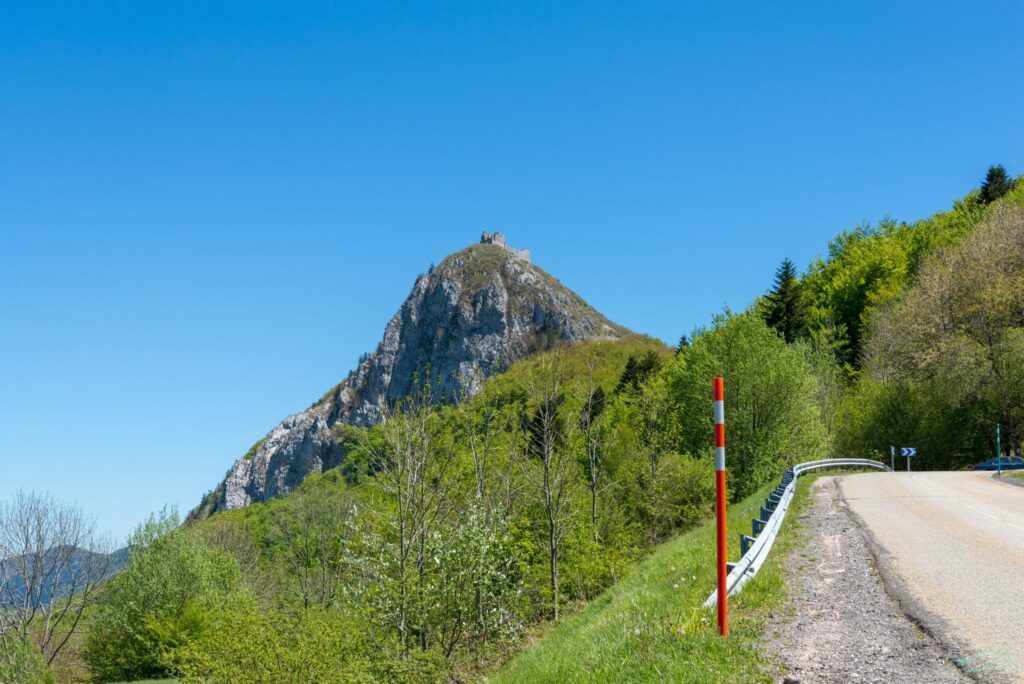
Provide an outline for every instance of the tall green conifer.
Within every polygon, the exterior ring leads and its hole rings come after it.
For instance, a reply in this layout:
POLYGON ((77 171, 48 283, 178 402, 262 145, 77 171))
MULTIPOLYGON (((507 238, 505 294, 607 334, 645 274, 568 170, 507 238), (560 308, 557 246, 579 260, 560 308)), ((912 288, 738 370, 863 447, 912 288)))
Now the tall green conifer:
POLYGON ((988 204, 998 199, 1014 188, 1014 182, 1008 175, 1005 169, 1002 165, 996 165, 989 168, 980 190, 980 198, 983 203, 988 204))
POLYGON ((763 314, 766 323, 780 333, 788 344, 806 335, 807 331, 807 318, 801 290, 801 285, 793 262, 787 258, 782 263, 776 272, 773 289, 768 293, 765 299, 763 314))

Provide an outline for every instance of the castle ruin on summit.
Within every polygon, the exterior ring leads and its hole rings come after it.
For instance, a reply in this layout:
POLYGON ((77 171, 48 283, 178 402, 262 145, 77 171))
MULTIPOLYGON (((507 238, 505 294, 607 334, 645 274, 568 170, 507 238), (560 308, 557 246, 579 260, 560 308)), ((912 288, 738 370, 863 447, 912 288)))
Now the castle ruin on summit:
POLYGON ((532 261, 529 249, 518 249, 510 246, 506 243, 506 239, 503 233, 499 232, 492 233, 487 231, 483 231, 480 241, 481 244, 490 244, 501 247, 513 253, 515 256, 528 262, 532 261))

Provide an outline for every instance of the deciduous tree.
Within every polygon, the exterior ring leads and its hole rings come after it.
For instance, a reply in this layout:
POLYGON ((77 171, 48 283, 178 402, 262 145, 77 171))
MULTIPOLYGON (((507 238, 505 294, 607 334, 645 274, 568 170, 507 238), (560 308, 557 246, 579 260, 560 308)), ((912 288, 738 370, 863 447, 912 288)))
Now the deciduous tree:
POLYGON ((61 502, 50 496, 18 491, 10 501, 0 503, 0 656, 12 664, 24 644, 29 644, 38 651, 47 663, 52 663, 79 627, 83 614, 95 601, 100 583, 107 578, 112 562, 110 541, 97 533, 95 519, 83 512, 79 507, 61 502))

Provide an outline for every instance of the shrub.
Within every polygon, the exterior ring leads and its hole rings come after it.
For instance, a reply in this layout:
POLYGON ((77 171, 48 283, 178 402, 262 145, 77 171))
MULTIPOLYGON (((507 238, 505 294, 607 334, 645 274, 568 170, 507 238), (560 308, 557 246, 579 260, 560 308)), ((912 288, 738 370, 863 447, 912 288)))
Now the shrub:
POLYGON ((108 583, 99 600, 98 611, 88 630, 84 657, 92 675, 97 681, 114 681, 159 678, 169 674, 164 655, 197 637, 207 629, 209 614, 219 609, 240 590, 240 574, 237 563, 229 554, 210 545, 194 529, 178 528, 177 512, 164 510, 159 516, 152 516, 135 531, 129 541, 129 562, 125 569, 108 583))
POLYGON ((54 684, 54 676, 47 666, 41 654, 29 643, 23 640, 13 639, 6 647, 6 659, 0 657, 0 682, 12 684, 54 684))
POLYGON ((369 654, 375 651, 366 640, 364 633, 354 621, 336 612, 305 610, 294 614, 263 609, 252 600, 243 597, 210 615, 208 628, 195 638, 172 649, 166 657, 169 665, 184 682, 216 682, 220 684, 299 682, 369 683, 379 681, 369 654))

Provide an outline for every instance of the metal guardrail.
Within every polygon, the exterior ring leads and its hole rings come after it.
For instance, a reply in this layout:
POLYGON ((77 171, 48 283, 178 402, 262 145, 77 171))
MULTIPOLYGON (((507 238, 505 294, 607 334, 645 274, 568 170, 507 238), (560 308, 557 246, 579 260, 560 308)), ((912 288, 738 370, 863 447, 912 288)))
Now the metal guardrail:
MULTIPOLYGON (((784 474, 781 482, 769 496, 758 517, 752 521, 752 530, 753 536, 741 535, 741 559, 733 564, 727 577, 727 592, 730 596, 740 592, 744 584, 755 576, 765 561, 779 531, 795 492, 796 481, 800 474, 813 470, 830 467, 865 467, 891 471, 890 467, 881 462, 868 459, 827 459, 802 463, 787 470, 784 474)), ((717 591, 713 591, 703 605, 706 609, 717 605, 717 591)))

